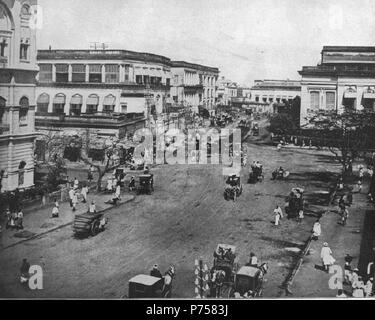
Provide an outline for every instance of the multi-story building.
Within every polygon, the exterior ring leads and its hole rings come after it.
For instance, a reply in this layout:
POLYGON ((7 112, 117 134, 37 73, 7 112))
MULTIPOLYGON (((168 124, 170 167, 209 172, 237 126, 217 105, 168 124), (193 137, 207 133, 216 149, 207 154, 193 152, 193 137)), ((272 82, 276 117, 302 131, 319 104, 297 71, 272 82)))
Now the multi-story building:
POLYGON ((34 121, 35 113, 35 80, 38 70, 36 62, 36 32, 31 23, 32 12, 37 4, 37 0, 0 0, 0 170, 2 174, 2 191, 13 191, 18 188, 23 189, 34 186, 34 163, 33 152, 35 137, 34 121))
POLYGON ((187 107, 191 107, 194 112, 198 112, 198 107, 201 106, 213 113, 216 102, 216 85, 219 74, 219 69, 181 61, 172 61, 172 74, 173 78, 171 90, 171 96, 174 103, 185 105, 187 107))
POLYGON ((296 80, 255 80, 254 85, 251 89, 251 100, 254 102, 259 102, 276 106, 283 103, 287 102, 291 102, 297 96, 301 96, 301 82, 296 80))
POLYGON ((218 80, 217 85, 217 103, 223 106, 229 106, 231 102, 232 99, 237 97, 238 93, 238 87, 236 83, 231 81, 231 80, 224 78, 226 77, 222 77, 218 80))
POLYGON ((114 136, 118 138, 122 138, 145 126, 150 113, 162 113, 165 100, 169 98, 170 93, 171 63, 170 59, 163 56, 146 53, 141 53, 123 50, 39 50, 37 59, 40 69, 37 91, 36 129, 41 130, 62 129, 87 130, 99 136, 114 136))
POLYGON ((321 63, 316 66, 304 66, 300 72, 302 79, 301 116, 301 125, 306 124, 309 116, 321 110, 329 111, 332 110, 340 112, 346 108, 356 110, 366 109, 375 110, 375 47, 339 46, 324 46, 321 55, 321 63))

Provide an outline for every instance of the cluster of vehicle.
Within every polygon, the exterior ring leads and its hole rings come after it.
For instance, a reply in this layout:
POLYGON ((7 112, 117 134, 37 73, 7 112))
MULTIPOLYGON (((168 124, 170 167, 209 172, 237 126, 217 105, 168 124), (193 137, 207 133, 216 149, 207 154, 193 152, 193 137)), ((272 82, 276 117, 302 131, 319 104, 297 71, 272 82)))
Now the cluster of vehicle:
POLYGON ((214 253, 214 257, 213 266, 210 272, 211 278, 210 276, 209 286, 210 290, 209 297, 214 298, 254 298, 262 296, 263 289, 264 277, 268 270, 268 264, 264 262, 261 266, 248 264, 240 267, 236 257, 236 247, 228 244, 219 244, 214 253))

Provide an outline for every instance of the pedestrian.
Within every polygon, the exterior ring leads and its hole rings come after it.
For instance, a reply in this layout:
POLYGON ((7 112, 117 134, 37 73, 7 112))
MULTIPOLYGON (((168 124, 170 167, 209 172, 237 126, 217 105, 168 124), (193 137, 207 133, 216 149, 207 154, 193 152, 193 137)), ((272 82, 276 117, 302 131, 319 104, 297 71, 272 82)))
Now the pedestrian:
POLYGON ((280 152, 282 148, 282 144, 280 142, 277 146, 277 151, 279 151, 280 152))
POLYGON ((23 259, 22 264, 20 270, 20 282, 23 284, 27 283, 29 279, 30 275, 29 273, 30 269, 30 265, 27 259, 23 259))
POLYGON ((250 259, 248 265, 248 266, 257 267, 258 265, 258 259, 254 253, 252 251, 250 254, 250 259))
POLYGON ((329 272, 329 267, 333 265, 335 262, 335 260, 332 255, 332 251, 329 247, 327 242, 325 242, 321 250, 321 257, 324 269, 327 272, 329 272))
POLYGON ((373 277, 370 277, 365 286, 365 297, 370 297, 372 296, 373 286, 373 277))
POLYGON ((279 225, 280 217, 281 219, 280 211, 279 211, 277 206, 275 210, 274 208, 275 220, 275 226, 278 226, 279 225))
POLYGON ((298 222, 301 223, 304 218, 304 213, 303 209, 300 209, 298 213, 298 222))
POLYGON ((72 209, 73 207, 73 198, 75 193, 73 189, 71 187, 69 191, 70 206, 72 209))
POLYGON ((96 205, 94 201, 92 201, 89 207, 89 213, 95 214, 96 212, 96 205))
POLYGON ((91 164, 88 171, 88 182, 90 185, 93 180, 93 175, 95 170, 93 166, 91 164))
POLYGON ((364 282, 362 281, 362 277, 359 276, 357 281, 353 282, 352 287, 353 289, 352 296, 356 298, 364 298, 364 294, 365 288, 364 282))
POLYGON ((343 289, 338 289, 338 291, 336 297, 337 298, 347 298, 347 296, 344 292, 343 289))
POLYGON ((74 181, 74 186, 73 186, 75 191, 78 190, 79 186, 79 182, 77 178, 75 178, 74 181))
POLYGON ((352 270, 351 263, 353 259, 348 253, 345 258, 344 273, 344 283, 349 284, 351 284, 352 280, 352 270))
POLYGON ((162 274, 159 269, 157 264, 156 263, 153 267, 153 268, 150 273, 150 277, 151 276, 159 278, 163 278, 162 274))
POLYGON ((347 220, 349 216, 348 208, 345 205, 345 207, 342 211, 342 225, 345 226, 346 226, 347 220))
POLYGON ((362 191, 362 182, 363 181, 359 180, 358 179, 357 186, 358 193, 361 193, 362 191))
POLYGON ((115 195, 115 197, 119 200, 120 200, 121 192, 121 186, 118 184, 116 188, 115 195))
POLYGON ((52 218, 58 218, 59 216, 59 208, 55 203, 55 205, 52 210, 52 218))
POLYGON ((17 229, 22 230, 24 229, 23 224, 23 220, 24 216, 22 211, 21 208, 17 214, 17 229))
POLYGON ((55 197, 54 204, 54 206, 58 208, 60 207, 58 206, 60 206, 58 201, 55 197))
POLYGON ((312 233, 313 231, 313 240, 317 241, 321 234, 321 227, 320 220, 317 220, 314 225, 313 228, 312 233))
POLYGON ((83 197, 83 198, 82 202, 85 203, 87 202, 87 195, 89 191, 88 187, 86 186, 88 185, 85 185, 82 187, 81 194, 83 197))
POLYGON ((274 213, 276 213, 276 211, 280 214, 280 218, 283 219, 284 218, 282 210, 280 206, 278 205, 277 204, 275 211, 274 209, 274 213))
POLYGON ((360 166, 359 171, 359 179, 362 183, 363 181, 364 174, 364 170, 363 166, 360 166))
POLYGON ((78 197, 76 192, 75 191, 72 199, 72 209, 74 213, 76 211, 76 207, 78 203, 78 197))

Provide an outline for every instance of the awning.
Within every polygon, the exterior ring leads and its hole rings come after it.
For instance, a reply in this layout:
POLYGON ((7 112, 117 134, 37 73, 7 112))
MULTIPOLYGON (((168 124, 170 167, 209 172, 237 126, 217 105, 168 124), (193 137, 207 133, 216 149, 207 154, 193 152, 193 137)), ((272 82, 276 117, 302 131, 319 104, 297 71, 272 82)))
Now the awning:
POLYGON ((366 99, 375 99, 375 93, 369 92, 365 92, 363 98, 366 99))
POLYGON ((113 96, 107 96, 104 98, 103 105, 111 106, 114 106, 115 104, 116 98, 113 96))
POLYGON ((97 96, 89 96, 87 99, 86 104, 89 105, 99 105, 99 97, 97 96))
POLYGON ((81 105, 83 104, 83 100, 82 96, 78 95, 76 95, 71 98, 71 102, 69 102, 73 105, 81 105))
POLYGON ((346 92, 345 90, 344 97, 344 98, 349 99, 353 99, 357 98, 357 92, 349 90, 347 90, 346 92))
POLYGON ((42 94, 38 97, 37 102, 39 104, 49 104, 50 98, 48 94, 42 94))
POLYGON ((56 104, 65 104, 66 102, 66 97, 63 95, 58 95, 54 97, 53 103, 56 104))

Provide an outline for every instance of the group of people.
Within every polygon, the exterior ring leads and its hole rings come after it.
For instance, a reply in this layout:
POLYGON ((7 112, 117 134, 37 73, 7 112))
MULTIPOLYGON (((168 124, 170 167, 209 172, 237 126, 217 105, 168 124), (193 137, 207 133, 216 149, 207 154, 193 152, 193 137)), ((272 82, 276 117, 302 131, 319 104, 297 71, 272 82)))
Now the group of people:
POLYGON ((6 214, 6 229, 17 230, 22 230, 24 229, 23 222, 24 215, 22 209, 19 209, 11 213, 9 209, 7 209, 6 214))

